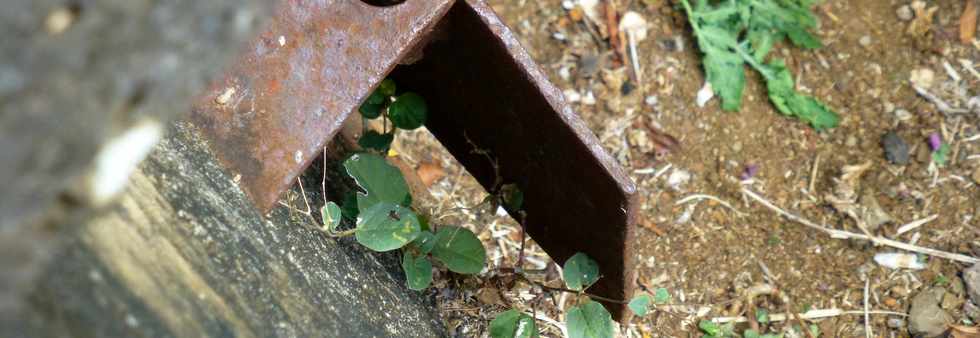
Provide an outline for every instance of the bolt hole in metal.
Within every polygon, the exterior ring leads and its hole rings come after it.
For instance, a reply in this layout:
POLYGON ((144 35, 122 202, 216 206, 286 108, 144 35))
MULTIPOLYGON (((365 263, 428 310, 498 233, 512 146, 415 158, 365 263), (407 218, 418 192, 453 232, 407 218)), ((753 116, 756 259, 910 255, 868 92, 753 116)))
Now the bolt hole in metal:
POLYGON ((406 1, 407 0, 360 0, 363 2, 373 6, 382 7, 392 6, 400 4, 406 1))

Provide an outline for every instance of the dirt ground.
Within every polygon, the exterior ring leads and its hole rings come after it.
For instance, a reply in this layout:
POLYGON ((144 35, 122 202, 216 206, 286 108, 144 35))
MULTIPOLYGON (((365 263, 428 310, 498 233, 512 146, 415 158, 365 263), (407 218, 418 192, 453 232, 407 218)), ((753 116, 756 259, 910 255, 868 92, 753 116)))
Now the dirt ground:
MULTIPOLYGON (((859 240, 835 239, 775 214, 739 192, 745 186, 786 210, 828 227, 860 233, 853 220, 832 206, 827 196, 834 196, 843 166, 871 163, 855 185, 861 196, 858 207, 872 207, 875 201, 892 220, 870 231, 883 237, 968 256, 980 257, 980 130, 976 113, 946 114, 911 88, 910 76, 931 71, 934 77, 922 80, 929 91, 954 107, 966 107, 977 92, 980 76, 969 63, 980 62, 980 45, 960 43, 958 24, 965 0, 926 1, 926 5, 938 8, 921 32, 908 32, 917 21, 897 14, 909 0, 853 0, 825 1, 816 8, 821 24, 817 32, 826 46, 811 52, 780 45, 774 53, 785 58, 797 79, 798 88, 822 100, 843 117, 839 127, 819 133, 799 121, 780 116, 769 103, 759 77, 751 73, 740 113, 721 112, 717 97, 699 108, 694 100, 704 81, 699 54, 683 14, 665 0, 619 1, 618 12, 635 11, 649 22, 649 37, 636 45, 642 81, 632 79, 631 65, 615 62, 615 52, 559 1, 490 0, 493 7, 515 31, 526 48, 566 96, 609 152, 626 167, 641 190, 642 214, 639 235, 639 283, 646 287, 667 287, 676 303, 621 327, 620 335, 638 337, 700 337, 696 324, 699 319, 744 315, 747 305, 742 300, 746 288, 765 281, 781 286, 797 311, 834 308, 857 312, 814 321, 824 337, 865 337, 864 292, 867 280, 870 310, 908 313, 913 297, 932 286, 946 287, 941 306, 959 324, 970 323, 962 307, 967 298, 960 273, 968 265, 931 256, 922 270, 888 268, 874 262, 874 254, 901 251, 859 240), (911 147, 909 164, 895 165, 886 160, 881 140, 888 131, 894 131, 911 147), (931 168, 928 134, 939 132, 952 149, 948 166, 931 168), (667 151, 654 144, 656 131, 675 136, 681 146, 667 151), (898 236, 899 226, 932 216, 937 218, 898 236), (709 195, 731 204, 735 211, 709 199, 677 202, 695 194, 709 195), (758 168, 753 176, 743 180, 747 166, 758 168)), ((395 147, 406 161, 435 179, 430 188, 443 221, 462 224, 478 231, 487 244, 492 267, 514 262, 518 237, 513 221, 486 210, 464 209, 480 203, 485 193, 425 131, 400 134, 395 147)), ((451 280, 437 277, 433 292, 452 332, 462 336, 485 336, 488 321, 511 301, 526 309, 527 289, 504 290, 503 298, 485 279, 451 280)), ((873 313, 870 325, 876 337, 909 337, 906 316, 873 313)), ((544 335, 557 336, 561 330, 547 319, 561 322, 560 303, 546 302, 537 307, 544 335)), ((765 298, 755 303, 771 313, 786 312, 783 303, 765 298)), ((548 257, 532 247, 530 265, 546 268, 548 257)), ((773 323, 772 332, 782 332, 787 323, 773 323)))

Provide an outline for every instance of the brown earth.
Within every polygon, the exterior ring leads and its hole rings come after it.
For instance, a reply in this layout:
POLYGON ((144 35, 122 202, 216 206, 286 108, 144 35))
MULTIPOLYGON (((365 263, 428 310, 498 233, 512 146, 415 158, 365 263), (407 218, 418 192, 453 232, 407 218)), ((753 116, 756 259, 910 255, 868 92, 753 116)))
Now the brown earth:
MULTIPOLYGON (((967 99, 976 95, 980 77, 961 64, 959 60, 980 61, 980 45, 959 42, 959 20, 965 1, 932 1, 926 6, 939 8, 920 34, 907 32, 913 20, 903 20, 895 13, 906 0, 872 1, 851 0, 822 2, 815 10, 822 23, 817 32, 826 46, 812 52, 781 45, 772 53, 786 59, 797 80, 797 88, 822 100, 842 116, 840 127, 818 133, 802 122, 779 115, 768 101, 760 78, 751 72, 740 113, 721 112, 716 98, 700 109, 694 100, 704 81, 699 54, 684 15, 665 0, 619 1, 619 12, 635 11, 649 21, 649 37, 636 46, 643 82, 635 81, 605 40, 595 39, 585 23, 562 6, 562 1, 491 0, 491 4, 518 35, 525 47, 558 87, 586 98, 591 91, 596 103, 575 103, 578 111, 609 152, 627 168, 641 190, 643 215, 638 244, 641 286, 667 288, 678 305, 632 321, 619 332, 625 336, 679 337, 698 336, 697 319, 746 314, 741 299, 746 287, 763 282, 776 282, 791 299, 796 310, 837 308, 862 311, 865 279, 870 279, 870 309, 906 313, 912 297, 933 284, 947 285, 950 292, 943 304, 958 322, 968 319, 960 310, 965 296, 959 275, 966 265, 941 258, 929 258, 925 270, 894 270, 876 264, 872 258, 876 253, 900 251, 859 241, 834 239, 781 217, 742 196, 740 188, 748 187, 785 209, 837 229, 860 232, 853 221, 831 207, 825 197, 832 193, 843 166, 871 162, 871 167, 859 180, 861 194, 871 195, 894 220, 872 231, 878 235, 949 252, 980 257, 980 154, 978 119, 973 113, 947 116, 913 90, 909 81, 912 70, 931 69, 935 79, 929 90, 955 106, 965 107, 967 99), (880 139, 893 129, 910 145, 912 159, 908 165, 893 165, 886 161, 880 139), (927 135, 939 131, 952 148, 949 165, 930 170, 927 135), (649 126, 676 137, 681 146, 660 157, 652 141, 655 132, 649 126), (730 203, 740 214, 708 199, 677 204, 678 200, 695 194, 710 195, 730 203), (894 236, 901 225, 933 215, 939 217, 901 236, 894 236), (758 166, 758 173, 748 182, 738 179, 747 166, 758 166), (954 82, 943 67, 947 61, 962 79, 954 82), (767 267, 775 281, 768 281, 762 267, 767 267), (685 182, 671 187, 671 179, 685 182)), ((490 250, 491 267, 513 264, 519 238, 511 220, 480 209, 465 209, 480 203, 485 193, 425 131, 400 135, 395 147, 411 165, 424 164, 430 176, 433 162, 447 173, 430 187, 443 221, 477 229, 490 250)), ((464 281, 437 277, 434 291, 451 331, 464 336, 483 336, 490 318, 513 301, 526 310, 531 306, 518 300, 527 288, 505 289, 501 298, 488 275, 464 281)), ((864 336, 864 315, 846 315, 815 321, 825 337, 864 336)), ((891 328, 885 323, 896 315, 871 315, 871 326, 876 336, 909 336, 906 326, 891 328)), ((536 311, 561 322, 560 306, 549 300, 535 306, 536 311)), ((755 304, 774 313, 786 311, 777 300, 763 300, 755 304)), ((558 335, 556 326, 539 321, 545 335, 558 335)), ((548 258, 534 248, 532 254, 543 268, 548 258)), ((780 333, 786 324, 776 323, 769 329, 780 333)))

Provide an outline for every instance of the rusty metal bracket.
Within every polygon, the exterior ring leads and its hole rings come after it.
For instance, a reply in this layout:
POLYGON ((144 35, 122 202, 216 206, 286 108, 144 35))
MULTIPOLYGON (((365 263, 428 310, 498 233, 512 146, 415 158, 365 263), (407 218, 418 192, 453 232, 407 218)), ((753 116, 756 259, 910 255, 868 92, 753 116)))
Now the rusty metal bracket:
MULTIPOLYGON (((635 186, 617 163, 602 150, 596 139, 518 42, 514 35, 482 0, 442 0, 410 1, 390 7, 376 7, 357 1, 336 0, 315 2, 289 1, 265 33, 256 39, 224 80, 202 96, 192 114, 192 121, 205 132, 221 162, 234 174, 241 175, 240 185, 262 211, 270 210, 281 193, 286 190, 384 77, 391 75, 402 88, 410 88, 428 99, 430 114, 426 126, 485 188, 494 184, 495 172, 484 156, 474 154, 468 139, 496 157, 504 182, 517 184, 525 194, 525 230, 559 264, 580 250, 598 261, 603 277, 589 292, 614 299, 628 299, 633 293, 635 274, 633 240, 636 206, 635 186), (423 51, 420 60, 412 51, 423 51)), ((622 304, 605 304, 618 320, 627 315, 622 304)))

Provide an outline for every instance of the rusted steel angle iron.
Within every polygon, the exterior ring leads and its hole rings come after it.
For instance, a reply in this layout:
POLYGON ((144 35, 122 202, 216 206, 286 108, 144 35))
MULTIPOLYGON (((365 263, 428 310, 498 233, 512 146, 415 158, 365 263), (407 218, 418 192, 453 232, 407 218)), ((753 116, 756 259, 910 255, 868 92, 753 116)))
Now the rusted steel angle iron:
MULTIPOLYGON (((211 142, 214 152, 233 175, 241 175, 240 185, 262 211, 268 211, 310 163, 384 77, 392 76, 400 88, 408 88, 421 94, 429 104, 427 127, 484 187, 492 186, 496 176, 488 158, 474 153, 470 141, 496 158, 504 182, 517 184, 524 194, 525 229, 558 264, 580 250, 598 261, 603 277, 589 292, 614 299, 629 299, 634 288, 635 260, 633 236, 637 205, 634 185, 614 159, 604 152, 596 139, 507 28, 484 1, 442 0, 412 1, 389 7, 374 7, 356 0, 317 1, 287 1, 270 27, 250 45, 238 64, 229 70, 225 79, 199 98, 191 118, 211 142)), ((618 320, 626 314, 622 305, 606 303, 618 320)))

